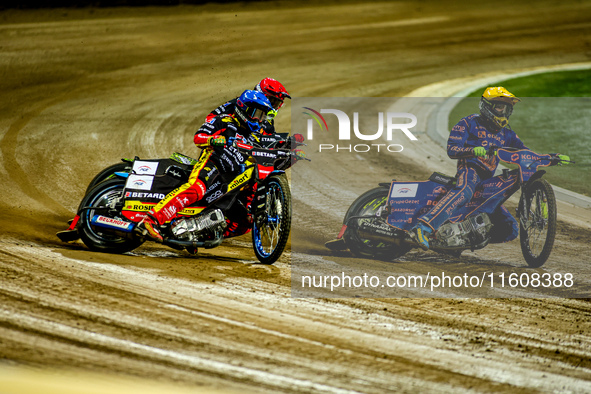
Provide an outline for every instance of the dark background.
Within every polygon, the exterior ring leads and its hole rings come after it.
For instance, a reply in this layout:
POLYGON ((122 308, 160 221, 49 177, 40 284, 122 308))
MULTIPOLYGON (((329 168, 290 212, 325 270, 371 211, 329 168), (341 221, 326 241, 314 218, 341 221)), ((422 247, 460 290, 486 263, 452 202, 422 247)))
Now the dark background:
MULTIPOLYGON (((124 6, 128 7, 145 6, 171 6, 185 4, 225 3, 236 2, 236 0, 54 0, 50 1, 34 0, 4 0, 0 6, 0 10, 5 9, 25 9, 48 8, 56 8, 69 7, 73 8, 94 7, 117 7, 124 6)), ((249 2, 248 0, 243 2, 249 2)))

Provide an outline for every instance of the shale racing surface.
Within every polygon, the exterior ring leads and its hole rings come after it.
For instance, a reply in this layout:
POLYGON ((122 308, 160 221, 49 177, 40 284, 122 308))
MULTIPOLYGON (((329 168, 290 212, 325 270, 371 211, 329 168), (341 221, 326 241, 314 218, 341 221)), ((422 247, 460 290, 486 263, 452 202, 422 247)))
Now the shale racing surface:
MULTIPOLYGON (((63 244, 54 236, 72 216, 89 181, 98 170, 125 157, 164 157, 175 150, 197 156, 191 142, 194 130, 212 108, 268 75, 282 81, 294 97, 398 96, 437 81, 485 73, 589 60, 590 3, 498 2, 493 6, 428 3, 379 3, 291 6, 279 3, 131 10, 2 11, 0 30, 0 182, 2 193, 0 216, 0 358, 5 366, 94 372, 191 387, 237 391, 333 392, 434 391, 548 391, 583 392, 591 390, 591 305, 584 299, 307 299, 291 298, 289 253, 273 266, 256 265, 248 236, 194 256, 150 245, 123 256, 90 253, 82 244, 63 244)), ((346 155, 321 156, 326 173, 310 173, 305 204, 311 208, 296 220, 294 234, 313 234, 304 245, 309 254, 329 255, 322 245, 336 234, 347 206, 362 192, 394 177, 420 180, 431 174, 438 163, 412 161, 402 153, 357 159, 346 155), (341 172, 342 163, 356 159, 360 163, 348 182, 335 183, 328 174, 341 172)), ((564 271, 589 261, 591 237, 588 212, 575 225, 562 216, 554 252, 543 269, 564 271)), ((448 263, 450 272, 460 272, 484 259, 511 265, 523 265, 517 241, 454 259, 421 252, 410 253, 404 260, 411 273, 427 262, 448 263)), ((277 122, 281 131, 289 128, 289 106, 281 111, 277 122)), ((305 171, 305 162, 295 166, 305 171)))

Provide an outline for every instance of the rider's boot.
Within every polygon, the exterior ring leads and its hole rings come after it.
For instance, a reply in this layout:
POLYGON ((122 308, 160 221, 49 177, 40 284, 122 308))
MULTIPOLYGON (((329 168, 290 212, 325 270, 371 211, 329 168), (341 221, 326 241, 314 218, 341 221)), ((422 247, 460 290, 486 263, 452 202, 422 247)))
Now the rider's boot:
POLYGON ((158 229, 158 225, 154 219, 149 216, 147 216, 138 224, 137 228, 143 236, 147 236, 154 241, 160 243, 164 240, 158 229))
POLYGON ((424 250, 429 250, 429 242, 428 237, 432 231, 430 227, 420 221, 416 226, 412 228, 410 233, 413 240, 424 250))

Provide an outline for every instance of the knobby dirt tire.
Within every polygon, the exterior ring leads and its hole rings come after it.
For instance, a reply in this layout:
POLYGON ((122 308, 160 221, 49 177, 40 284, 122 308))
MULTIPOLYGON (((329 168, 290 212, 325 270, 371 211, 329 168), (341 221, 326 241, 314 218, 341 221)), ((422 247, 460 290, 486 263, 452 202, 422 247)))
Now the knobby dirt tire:
MULTIPOLYGON (((349 223, 349 227, 343 236, 347 246, 353 255, 357 257, 370 258, 389 261, 400 257, 408 252, 412 247, 408 245, 398 245, 394 243, 390 244, 379 241, 370 240, 359 237, 356 230, 349 223)), ((351 217, 356 216, 374 215, 378 209, 387 203, 389 188, 379 187, 370 190, 361 195, 352 203, 345 216, 343 223, 346 224, 351 217)))
POLYGON ((551 252, 554 243, 557 225, 557 211, 555 195, 551 186, 545 179, 539 179, 532 183, 527 189, 522 197, 521 205, 520 224, 520 238, 522 253, 529 267, 536 268, 541 267, 547 260, 551 252))
MULTIPOLYGON (((94 209, 86 209, 80 213, 80 220, 78 230, 81 239, 88 248, 94 251, 110 253, 124 253, 137 248, 144 242, 140 239, 130 239, 111 234, 92 227, 90 222, 95 213, 100 212, 94 209)), ((92 207, 99 208, 107 206, 113 199, 120 197, 123 192, 126 180, 124 179, 115 178, 106 180, 98 184, 86 194, 80 205, 82 207, 92 207)), ((101 214, 111 217, 106 211, 100 210, 101 214)), ((117 219, 125 219, 122 217, 112 216, 117 219)))
POLYGON ((253 248, 257 258, 261 263, 269 265, 277 261, 282 254, 287 243, 291 227, 292 204, 291 199, 291 194, 288 182, 284 175, 272 175, 266 185, 267 191, 266 209, 264 213, 265 217, 255 217, 253 226, 252 235, 253 248))

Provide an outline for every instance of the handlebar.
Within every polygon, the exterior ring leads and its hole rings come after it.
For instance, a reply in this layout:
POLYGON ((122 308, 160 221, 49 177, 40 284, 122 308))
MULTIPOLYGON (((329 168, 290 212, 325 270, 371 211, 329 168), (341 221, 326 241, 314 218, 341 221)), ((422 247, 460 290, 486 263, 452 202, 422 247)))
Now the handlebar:
POLYGON ((246 153, 250 153, 254 151, 259 152, 267 152, 279 153, 279 155, 283 154, 279 152, 284 152, 283 155, 289 152, 291 150, 284 148, 265 148, 247 144, 239 141, 234 137, 229 137, 226 146, 231 146, 241 151, 246 153))
MULTIPOLYGON (((288 148, 265 148, 249 145, 239 141, 234 137, 229 137, 227 143, 227 145, 235 148, 242 152, 252 156, 273 159, 291 158, 296 160, 301 160, 312 161, 306 157, 302 150, 297 149, 293 150, 288 148)), ((305 144, 295 141, 300 145, 305 145, 305 144)))
MULTIPOLYGON (((534 162, 545 160, 550 160, 552 165, 556 165, 564 163, 571 163, 575 164, 577 162, 570 160, 564 160, 560 158, 558 153, 550 153, 551 158, 549 159, 544 158, 540 158, 529 164, 526 168, 530 168, 534 162)), ((500 147, 495 145, 491 145, 487 150, 487 155, 489 156, 496 155, 496 150, 501 149, 506 150, 512 152, 516 152, 524 149, 509 147, 500 147)))
POLYGON ((293 135, 289 137, 288 136, 288 141, 292 147, 305 146, 307 146, 308 145, 303 142, 304 140, 304 138, 302 134, 297 133, 293 135))

